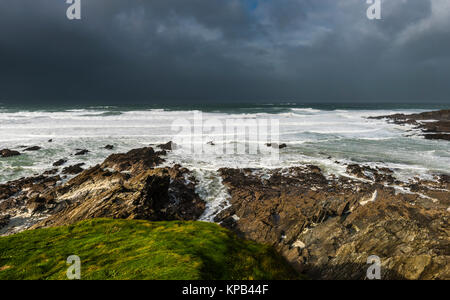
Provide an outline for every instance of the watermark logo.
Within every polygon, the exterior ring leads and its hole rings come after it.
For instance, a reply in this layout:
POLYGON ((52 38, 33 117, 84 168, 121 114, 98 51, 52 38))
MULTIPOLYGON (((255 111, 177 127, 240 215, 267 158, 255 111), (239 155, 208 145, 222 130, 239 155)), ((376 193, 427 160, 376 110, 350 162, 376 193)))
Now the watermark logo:
POLYGON ((67 270, 66 274, 68 279, 71 280, 80 280, 81 278, 81 261, 79 257, 75 255, 72 255, 68 257, 66 263, 71 266, 67 269, 67 270))
POLYGON ((66 0, 66 3, 71 5, 67 8, 66 14, 67 18, 70 20, 81 20, 81 0, 66 0))
POLYGON ((245 118, 231 118, 227 119, 211 118, 204 118, 202 112, 193 112, 193 118, 186 118, 176 119, 172 124, 171 129, 174 134, 172 140, 178 150, 194 156, 200 156, 210 154, 221 156, 226 155, 259 155, 269 163, 273 163, 279 160, 279 119, 245 118))
POLYGON ((381 259, 377 256, 373 255, 367 258, 367 264, 370 264, 369 268, 367 269, 366 278, 370 280, 380 280, 381 278, 381 259))
POLYGON ((381 18, 381 0, 367 0, 367 4, 371 5, 368 8, 366 13, 369 20, 380 20, 381 18))

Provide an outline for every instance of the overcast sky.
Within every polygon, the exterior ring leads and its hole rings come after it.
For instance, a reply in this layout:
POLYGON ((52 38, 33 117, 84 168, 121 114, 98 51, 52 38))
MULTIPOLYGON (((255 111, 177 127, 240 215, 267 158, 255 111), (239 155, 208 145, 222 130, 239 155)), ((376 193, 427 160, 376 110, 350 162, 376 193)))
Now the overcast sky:
POLYGON ((66 17, 67 5, 64 0, 0 0, 0 103, 117 103, 282 102, 312 103, 317 102, 368 102, 375 103, 398 102, 450 103, 450 0, 383 0, 381 20, 367 20, 367 0, 82 0, 82 21, 69 21, 66 17))

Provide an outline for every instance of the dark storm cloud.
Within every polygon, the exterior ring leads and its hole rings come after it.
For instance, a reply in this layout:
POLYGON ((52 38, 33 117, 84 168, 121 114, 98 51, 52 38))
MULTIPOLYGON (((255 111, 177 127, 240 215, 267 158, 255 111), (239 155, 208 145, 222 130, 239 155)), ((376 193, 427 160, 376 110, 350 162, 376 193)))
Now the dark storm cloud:
POLYGON ((68 5, 62 0, 0 0, 0 102, 107 103, 126 103, 230 101, 253 102, 257 101, 336 102, 450 102, 450 4, 448 0, 384 0, 382 10, 383 21, 371 21, 366 18, 366 0, 154 0, 150 1, 130 0, 83 0, 82 21, 68 21, 64 13, 68 5))

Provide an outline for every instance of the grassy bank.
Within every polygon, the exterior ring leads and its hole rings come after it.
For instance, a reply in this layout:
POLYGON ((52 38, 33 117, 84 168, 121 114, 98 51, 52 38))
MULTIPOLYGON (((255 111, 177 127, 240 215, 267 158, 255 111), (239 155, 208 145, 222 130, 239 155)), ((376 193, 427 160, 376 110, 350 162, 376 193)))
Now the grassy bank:
POLYGON ((294 279, 298 277, 282 258, 275 253, 270 247, 239 239, 229 231, 217 225, 203 222, 159 222, 97 219, 82 222, 75 225, 29 231, 7 237, 0 238, 0 279, 66 279, 67 264, 66 260, 69 255, 78 255, 81 260, 81 279, 88 279, 294 279))

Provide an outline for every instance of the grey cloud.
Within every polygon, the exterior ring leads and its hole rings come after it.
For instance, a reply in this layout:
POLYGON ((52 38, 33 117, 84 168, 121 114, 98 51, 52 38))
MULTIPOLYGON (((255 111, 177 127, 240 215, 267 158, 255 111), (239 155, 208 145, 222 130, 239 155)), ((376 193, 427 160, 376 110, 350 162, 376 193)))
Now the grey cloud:
POLYGON ((445 12, 445 0, 413 0, 403 1, 385 0, 383 4, 383 21, 369 21, 365 14, 368 5, 362 0, 154 0, 150 1, 130 0, 83 0, 83 21, 68 21, 65 17, 66 5, 63 0, 0 0, 0 102, 105 103, 129 103, 231 101, 239 102, 276 101, 318 102, 434 102, 449 103, 450 87, 445 79, 450 77, 450 21, 450 11, 445 12))

